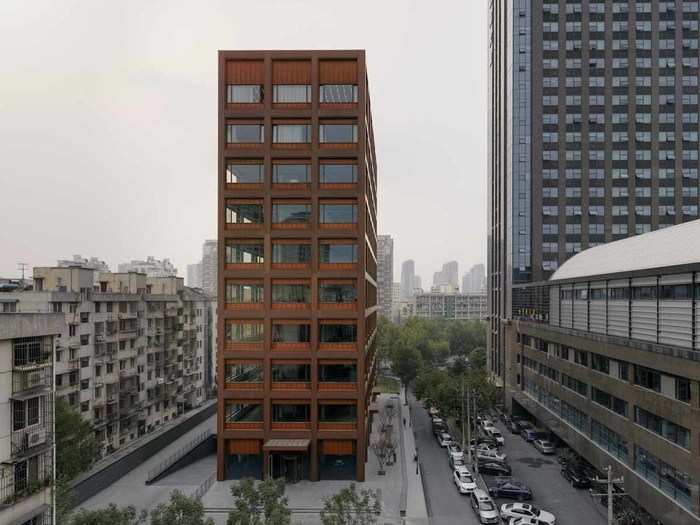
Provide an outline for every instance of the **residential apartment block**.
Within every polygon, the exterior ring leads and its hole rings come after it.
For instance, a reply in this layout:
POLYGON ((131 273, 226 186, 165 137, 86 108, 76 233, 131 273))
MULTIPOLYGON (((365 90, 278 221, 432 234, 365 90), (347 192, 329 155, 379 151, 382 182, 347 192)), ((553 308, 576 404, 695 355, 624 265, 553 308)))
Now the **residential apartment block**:
POLYGON ((219 409, 218 434, 218 476, 220 480, 247 476, 297 479, 364 479, 369 423, 369 401, 375 378, 375 337, 377 318, 377 237, 376 226, 377 178, 371 114, 364 51, 220 51, 219 56, 219 312, 218 339, 221 343, 218 362, 219 409))
POLYGON ((65 320, 61 314, 1 314, 0 319, 0 523, 11 525, 52 525, 53 508, 54 450, 54 423, 53 370, 55 340, 65 329, 65 320))
POLYGON ((401 320, 411 317, 431 319, 475 320, 482 321, 486 320, 487 312, 487 306, 486 295, 482 293, 469 294, 451 293, 435 293, 418 294, 413 298, 402 303, 401 320))
POLYGON ((34 290, 0 294, 3 303, 14 302, 17 312, 51 312, 64 315, 66 327, 57 342, 55 357, 55 375, 56 397, 66 401, 91 423, 104 455, 199 405, 205 400, 212 386, 206 374, 209 360, 209 298, 200 292, 184 287, 180 277, 148 277, 144 274, 99 272, 79 267, 60 268, 36 267, 34 271, 34 290))
POLYGON ((599 469, 612 465, 615 477, 624 476, 624 491, 663 524, 687 525, 700 523, 700 366, 697 357, 700 345, 700 220, 622 240, 582 252, 563 264, 548 282, 532 284, 523 289, 528 298, 513 305, 513 321, 506 327, 506 404, 517 414, 526 411, 599 469))
POLYGON ((391 319, 393 299, 393 240, 391 236, 387 235, 379 235, 377 243, 377 261, 378 265, 377 274, 377 281, 378 303, 380 307, 380 311, 387 319, 391 319))
POLYGON ((128 263, 123 263, 118 265, 118 273, 128 273, 133 272, 146 274, 149 277, 173 277, 177 276, 177 270, 169 259, 166 258, 161 260, 156 259, 149 255, 146 260, 133 260, 128 263))

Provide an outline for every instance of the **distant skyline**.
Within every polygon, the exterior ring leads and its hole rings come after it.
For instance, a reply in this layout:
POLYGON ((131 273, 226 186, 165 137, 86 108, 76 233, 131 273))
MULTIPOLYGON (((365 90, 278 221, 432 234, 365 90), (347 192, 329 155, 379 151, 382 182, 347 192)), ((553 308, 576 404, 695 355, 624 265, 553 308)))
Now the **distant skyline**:
POLYGON ((391 235, 395 242, 395 275, 400 275, 400 262, 413 257, 417 272, 427 284, 444 261, 457 260, 466 268, 486 259, 487 2, 442 1, 438 10, 433 3, 414 0, 359 0, 340 17, 337 4, 315 0, 258 0, 254 2, 224 2, 65 0, 61 2, 6 0, 0 3, 0 48, 11 49, 0 63, 0 190, 4 197, 0 213, 0 277, 19 277, 18 261, 34 266, 52 265, 77 253, 106 261, 114 269, 120 263, 148 256, 170 259, 184 277, 188 265, 200 261, 203 241, 216 237, 216 106, 217 56, 218 49, 366 49, 379 172, 378 233, 391 235), (246 21, 264 19, 266 24, 251 24, 246 21))

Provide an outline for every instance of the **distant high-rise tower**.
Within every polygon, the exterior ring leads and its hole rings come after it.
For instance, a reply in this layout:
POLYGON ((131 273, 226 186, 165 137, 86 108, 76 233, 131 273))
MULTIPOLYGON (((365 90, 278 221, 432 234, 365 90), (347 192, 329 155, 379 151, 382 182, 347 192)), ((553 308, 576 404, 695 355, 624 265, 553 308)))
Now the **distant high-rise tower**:
POLYGON ((407 298, 413 296, 415 270, 415 262, 411 259, 402 262, 401 281, 401 298, 407 298))
POLYGON ((202 265, 201 260, 199 263, 187 265, 187 286, 197 288, 202 288, 202 265))
POLYGON ((209 296, 217 296, 217 276, 218 254, 218 246, 216 240, 206 240, 203 245, 203 252, 201 264, 202 268, 201 267, 202 280, 201 287, 209 296))
POLYGON ((485 268, 483 264, 476 264, 471 267, 470 271, 464 274, 462 282, 462 293, 472 293, 483 292, 485 285, 485 268))
POLYGON ((378 296, 378 303, 381 312, 385 317, 390 318, 392 309, 393 263, 393 240, 391 236, 387 235, 379 235, 377 241, 377 274, 378 286, 377 290, 378 296))
POLYGON ((413 288, 411 294, 411 295, 415 295, 416 292, 422 290, 422 280, 420 276, 414 274, 413 279, 413 288))

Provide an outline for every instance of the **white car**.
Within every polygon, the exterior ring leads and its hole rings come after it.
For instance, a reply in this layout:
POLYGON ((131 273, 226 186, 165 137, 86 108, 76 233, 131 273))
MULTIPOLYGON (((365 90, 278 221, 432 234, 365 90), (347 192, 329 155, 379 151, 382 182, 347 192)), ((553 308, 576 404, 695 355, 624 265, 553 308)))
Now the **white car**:
POLYGON ((444 432, 439 434, 438 439, 439 445, 442 447, 446 447, 453 442, 451 435, 448 433, 444 433, 444 432))
POLYGON ((524 503, 509 503, 501 506, 500 511, 503 521, 513 523, 513 519, 527 518, 535 521, 515 521, 520 525, 530 525, 530 523, 538 525, 555 525, 556 521, 554 515, 530 504, 524 503))
POLYGON ((549 522, 543 521, 537 518, 533 518, 523 517, 521 518, 511 518, 507 525, 549 525, 549 522))
POLYGON ((464 455, 462 451, 460 446, 456 443, 452 442, 452 443, 448 444, 447 449, 448 460, 450 460, 450 458, 462 458, 464 455))
POLYGON ((474 491, 477 487, 476 483, 470 473, 466 470, 459 469, 453 472, 453 478, 454 482, 458 489, 461 494, 468 494, 474 491))
POLYGON ((479 461, 496 461, 502 463, 506 461, 507 457, 506 455, 493 450, 477 449, 476 452, 476 459, 479 461))
POLYGON ((438 416, 439 412, 439 410, 438 409, 434 407, 430 407, 428 412, 430 416, 434 417, 438 416))
POLYGON ((490 427, 485 429, 486 434, 491 437, 495 440, 498 446, 504 446, 505 442, 504 438, 500 431, 495 427, 490 427))

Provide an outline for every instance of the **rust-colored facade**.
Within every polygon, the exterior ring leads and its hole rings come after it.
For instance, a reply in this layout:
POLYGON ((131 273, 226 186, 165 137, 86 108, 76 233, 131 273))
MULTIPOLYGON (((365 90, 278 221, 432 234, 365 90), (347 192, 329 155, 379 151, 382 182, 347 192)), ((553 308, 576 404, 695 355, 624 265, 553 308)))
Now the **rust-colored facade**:
POLYGON ((376 165, 364 51, 219 51, 218 204, 219 279, 218 286, 218 480, 252 477, 286 477, 289 481, 349 478, 363 481, 370 418, 369 405, 375 376, 376 286, 376 165))

